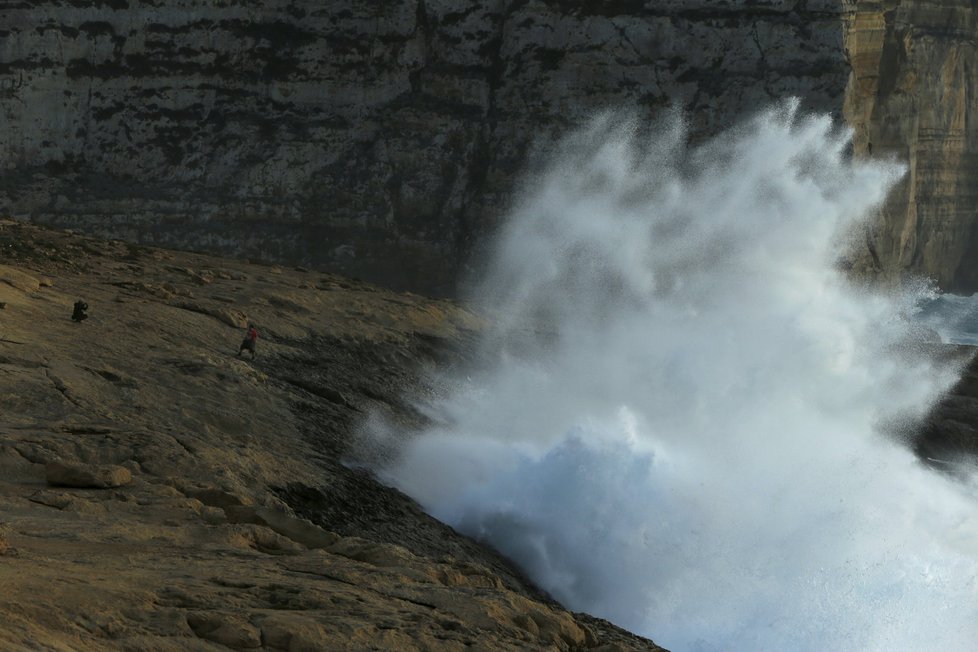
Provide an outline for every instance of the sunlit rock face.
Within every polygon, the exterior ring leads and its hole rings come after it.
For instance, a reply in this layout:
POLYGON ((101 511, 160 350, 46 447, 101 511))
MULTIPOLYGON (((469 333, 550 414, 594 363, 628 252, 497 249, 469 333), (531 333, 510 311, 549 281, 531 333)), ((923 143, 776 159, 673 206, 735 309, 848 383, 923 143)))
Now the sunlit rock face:
POLYGON ((859 265, 894 280, 915 273, 936 279, 943 289, 969 293, 978 290, 978 186, 974 182, 978 160, 978 97, 975 80, 978 45, 978 11, 970 0, 891 0, 882 2, 861 0, 849 3, 853 11, 847 22, 847 44, 853 70, 845 104, 846 119, 855 129, 855 151, 861 155, 896 158, 908 164, 908 174, 894 192, 867 237, 868 248, 859 265))
POLYGON ((329 2, 214 0, 41 0, 0 7, 0 212, 134 241, 323 267, 423 291, 448 293, 482 235, 497 221, 516 186, 514 179, 557 137, 599 110, 624 107, 650 116, 673 106, 688 109, 694 135, 711 133, 785 95, 800 95, 810 108, 839 113, 849 69, 843 45, 844 8, 836 0, 628 1, 584 4, 564 1, 407 0, 395 3, 352 0, 329 2))

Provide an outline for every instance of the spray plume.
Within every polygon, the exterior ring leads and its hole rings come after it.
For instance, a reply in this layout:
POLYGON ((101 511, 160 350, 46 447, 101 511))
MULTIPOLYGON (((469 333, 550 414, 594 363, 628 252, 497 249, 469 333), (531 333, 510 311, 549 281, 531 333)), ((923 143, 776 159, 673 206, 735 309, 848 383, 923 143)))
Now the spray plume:
POLYGON ((645 138, 634 125, 603 117, 559 146, 550 169, 526 189, 499 235, 492 264, 478 295, 492 324, 484 334, 476 365, 465 377, 443 379, 450 391, 424 406, 434 425, 409 437, 374 424, 371 439, 396 449, 396 456, 375 469, 381 478, 416 498, 432 515, 506 553, 566 606, 607 618, 675 650, 966 650, 978 639, 978 501, 966 488, 924 468, 891 432, 919 417, 956 381, 958 369, 927 354, 908 315, 918 298, 915 294, 884 295, 853 287, 837 270, 837 256, 903 173, 901 166, 847 160, 848 135, 834 131, 829 117, 798 117, 796 103, 787 103, 698 148, 688 149, 681 119, 674 119, 645 138))

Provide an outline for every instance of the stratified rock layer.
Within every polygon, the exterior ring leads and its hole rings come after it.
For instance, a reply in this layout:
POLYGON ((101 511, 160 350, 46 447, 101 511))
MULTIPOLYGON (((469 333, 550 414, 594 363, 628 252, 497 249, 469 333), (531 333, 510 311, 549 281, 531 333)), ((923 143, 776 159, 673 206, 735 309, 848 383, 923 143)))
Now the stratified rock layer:
POLYGON ((978 291, 978 162, 978 86, 975 82, 978 47, 978 8, 969 0, 903 0, 851 2, 853 13, 848 17, 847 44, 853 70, 845 106, 845 117, 855 130, 855 150, 858 155, 899 160, 907 165, 908 173, 870 229, 866 254, 857 264, 894 281, 912 274, 934 278, 943 289, 961 292, 978 291))
POLYGON ((626 108, 646 118, 674 105, 688 110, 695 134, 710 133, 771 102, 796 94, 810 107, 838 113, 848 73, 842 33, 842 8, 837 0, 665 0, 583 4, 558 0, 409 0, 393 3, 353 0, 324 3, 193 0, 39 0, 0 7, 0 212, 143 243, 291 262, 352 273, 400 287, 448 292, 474 245, 504 211, 521 169, 554 139, 599 110, 626 108))

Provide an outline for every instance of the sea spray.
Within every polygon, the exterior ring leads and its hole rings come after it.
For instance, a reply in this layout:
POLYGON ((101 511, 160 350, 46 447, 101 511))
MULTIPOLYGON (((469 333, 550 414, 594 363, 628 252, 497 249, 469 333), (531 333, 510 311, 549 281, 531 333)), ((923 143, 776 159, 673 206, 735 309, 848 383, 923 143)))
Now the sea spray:
POLYGON ((649 136, 632 124, 602 117, 559 147, 550 169, 526 189, 500 232, 491 267, 477 295, 490 322, 472 369, 444 381, 445 395, 422 406, 433 425, 420 433, 402 433, 374 422, 367 439, 394 454, 375 469, 382 478, 413 496, 433 515, 506 553, 566 606, 610 619, 674 650, 971 650, 978 639, 978 505, 968 488, 922 467, 899 438, 956 379, 957 369, 928 355, 908 317, 917 299, 912 294, 884 295, 853 287, 838 270, 838 257, 904 170, 895 163, 866 163, 846 158, 847 135, 834 130, 828 116, 798 116, 796 103, 787 103, 702 146, 688 149, 681 119, 673 119, 649 136))

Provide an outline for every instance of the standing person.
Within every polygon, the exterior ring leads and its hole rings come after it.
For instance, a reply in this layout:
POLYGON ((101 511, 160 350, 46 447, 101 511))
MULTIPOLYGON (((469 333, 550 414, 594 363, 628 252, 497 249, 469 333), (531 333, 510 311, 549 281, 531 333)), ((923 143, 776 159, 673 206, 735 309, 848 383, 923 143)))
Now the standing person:
POLYGON ((251 352, 251 358, 253 359, 256 355, 256 344, 258 336, 257 330, 253 324, 249 324, 247 332, 244 339, 241 344, 237 355, 240 356, 243 350, 247 350, 251 352))

